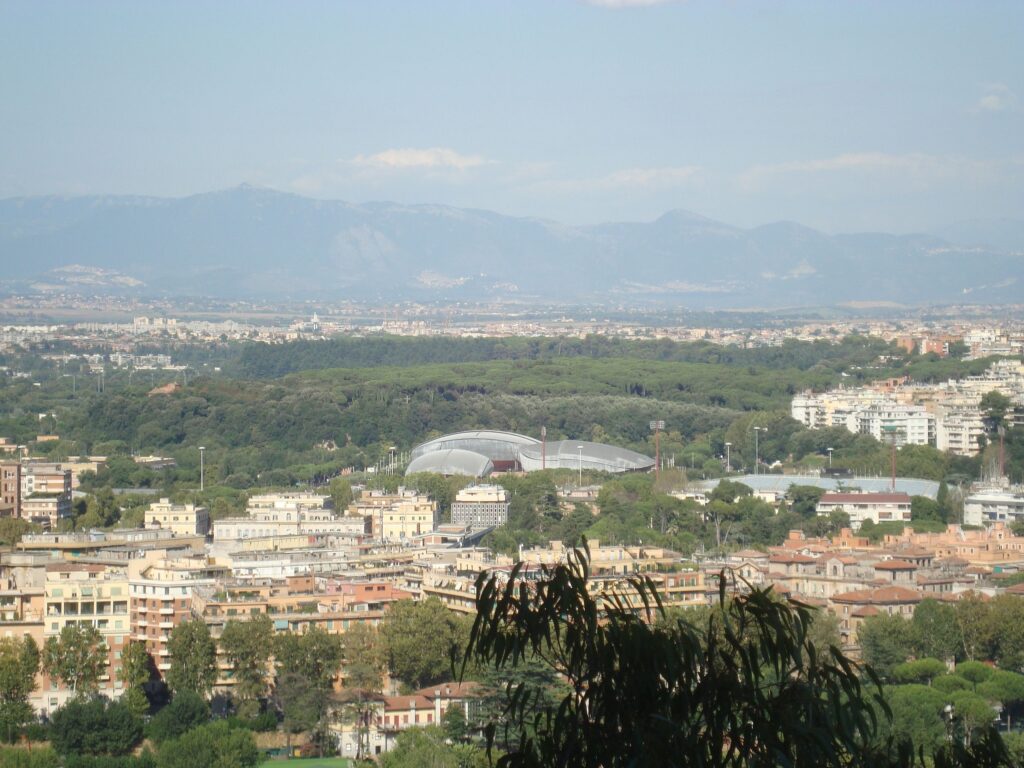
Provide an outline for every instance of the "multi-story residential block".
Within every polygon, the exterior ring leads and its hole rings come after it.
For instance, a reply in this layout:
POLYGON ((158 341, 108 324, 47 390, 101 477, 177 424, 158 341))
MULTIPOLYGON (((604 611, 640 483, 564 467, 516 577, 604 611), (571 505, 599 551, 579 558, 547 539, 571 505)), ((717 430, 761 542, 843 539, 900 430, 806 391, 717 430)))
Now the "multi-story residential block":
POLYGON ((821 496, 816 509, 818 515, 827 515, 834 511, 844 511, 849 515, 852 528, 856 531, 867 519, 876 523, 897 521, 910 523, 911 517, 911 497, 905 493, 826 493, 821 496))
POLYGON ((837 389, 821 393, 802 392, 792 398, 791 416, 810 428, 843 427, 853 432, 872 435, 877 439, 902 445, 935 445, 938 449, 962 455, 975 455, 980 451, 982 438, 985 434, 984 416, 980 407, 981 398, 988 392, 997 391, 1010 398, 1015 407, 1007 417, 1009 423, 1016 423, 1019 411, 1024 412, 1024 362, 1012 360, 994 362, 983 374, 937 384, 914 384, 905 380, 877 382, 867 387, 852 389, 837 389))
MULTIPOLYGON (((71 624, 92 626, 98 630, 108 650, 107 668, 100 681, 100 692, 114 698, 121 696, 123 685, 117 674, 124 644, 130 639, 129 586, 126 571, 121 568, 109 568, 103 565, 66 562, 47 565, 44 592, 45 609, 43 633, 44 639, 59 636, 64 627, 71 624)), ((47 709, 52 709, 60 705, 74 693, 58 686, 56 681, 48 680, 48 689, 44 689, 47 709)))
POLYGON ((219 544, 257 538, 280 538, 296 535, 317 535, 358 536, 366 533, 366 519, 356 516, 336 517, 330 509, 299 509, 295 511, 287 511, 260 509, 250 509, 250 516, 226 518, 213 522, 213 540, 219 544))
POLYGON ((50 528, 56 528, 59 521, 71 517, 72 471, 59 463, 29 461, 24 463, 21 470, 21 517, 48 524, 50 528))
POLYGON ((990 488, 976 490, 965 498, 963 510, 963 522, 967 525, 980 525, 998 522, 1012 523, 1024 518, 1024 493, 1001 488, 990 488))
POLYGON ((204 536, 208 535, 210 528, 210 516, 208 508, 191 504, 172 504, 168 498, 163 498, 153 503, 145 510, 144 525, 147 529, 159 529, 168 530, 177 535, 192 536, 197 535, 204 536))
POLYGON ((982 444, 981 440, 986 432, 982 411, 977 404, 961 404, 948 406, 939 406, 939 414, 936 431, 936 446, 939 450, 951 452, 960 455, 973 456, 980 452, 982 444))
POLYGON ((499 527, 507 522, 510 505, 510 494, 505 488, 495 485, 475 485, 463 489, 458 492, 451 506, 451 520, 453 524, 468 525, 475 528, 499 527))
POLYGON ((438 506, 429 496, 416 493, 400 487, 396 493, 392 494, 376 491, 365 493, 348 507, 348 514, 353 515, 360 515, 369 519, 371 536, 376 540, 388 542, 410 541, 415 537, 434 530, 438 521, 438 506))
POLYGON ((132 639, 144 642, 161 678, 170 667, 169 638, 174 628, 191 617, 193 595, 196 588, 212 586, 229 574, 228 569, 213 564, 203 555, 170 556, 166 550, 154 550, 144 557, 131 560, 128 565, 128 585, 130 601, 130 634, 132 639))
POLYGON ((0 517, 21 517, 21 463, 16 461, 5 461, 0 463, 0 517))
POLYGON ((61 463, 30 461, 25 461, 23 465, 21 476, 21 490, 23 499, 34 494, 70 494, 72 490, 72 474, 71 469, 61 463))
POLYGON ((906 445, 934 445, 936 433, 936 422, 935 415, 927 411, 923 406, 876 404, 854 412, 848 419, 847 427, 854 432, 872 436, 877 440, 901 446, 906 445))

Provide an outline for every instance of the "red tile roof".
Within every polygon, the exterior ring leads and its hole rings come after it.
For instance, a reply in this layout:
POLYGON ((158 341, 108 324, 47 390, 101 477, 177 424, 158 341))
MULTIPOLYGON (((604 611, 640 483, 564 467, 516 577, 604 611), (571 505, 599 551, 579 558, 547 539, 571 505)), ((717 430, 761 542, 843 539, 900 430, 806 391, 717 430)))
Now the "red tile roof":
POLYGON ((919 567, 917 565, 904 560, 896 559, 884 561, 874 564, 875 570, 888 570, 892 571, 903 570, 915 570, 919 567))

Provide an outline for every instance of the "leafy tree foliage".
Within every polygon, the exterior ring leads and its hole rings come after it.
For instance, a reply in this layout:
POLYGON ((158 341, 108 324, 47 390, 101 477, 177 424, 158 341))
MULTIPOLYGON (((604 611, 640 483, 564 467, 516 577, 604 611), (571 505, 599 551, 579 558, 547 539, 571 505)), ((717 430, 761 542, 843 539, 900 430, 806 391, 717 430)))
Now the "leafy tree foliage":
POLYGON ((51 725, 51 743, 61 755, 127 755, 142 738, 143 730, 142 720, 123 703, 109 701, 100 697, 89 699, 72 699, 53 714, 51 725))
POLYGON ((450 743, 444 730, 435 726, 411 729, 400 734, 393 749, 381 756, 379 763, 382 768, 485 768, 489 765, 485 751, 475 746, 455 743, 450 743))
POLYGON ((204 696, 208 696, 217 678, 217 649, 206 625, 201 619, 186 620, 172 630, 168 645, 170 660, 170 668, 167 674, 167 684, 177 694, 187 691, 204 696))
POLYGON ((380 631, 384 644, 388 666, 392 674, 413 690, 450 678, 453 657, 462 648, 468 627, 464 621, 450 611, 435 597, 420 602, 399 601, 391 607, 380 626, 380 631))
POLYGON ((107 664, 107 648, 98 630, 94 627, 67 623, 58 636, 48 638, 43 648, 41 659, 44 672, 59 681, 75 695, 94 693, 97 689, 99 680, 107 664))
MULTIPOLYGON (((502 669, 536 655, 567 680, 570 689, 556 708, 535 709, 536 692, 520 687, 505 713, 522 734, 517 744, 498 760, 504 766, 678 765, 681 756, 695 764, 714 766, 777 764, 839 765, 866 764, 865 745, 875 737, 873 701, 883 707, 880 688, 862 682, 855 666, 836 651, 819 653, 806 638, 812 619, 808 609, 783 603, 761 589, 724 603, 718 610, 717 625, 695 626, 685 621, 646 623, 623 603, 596 599, 589 591, 587 556, 576 551, 567 564, 548 569, 541 580, 527 583, 516 566, 505 582, 485 574, 478 580, 478 612, 467 652, 480 663, 502 669)), ((658 598, 650 581, 635 580, 632 586, 657 613, 658 598)))
POLYGON ((125 686, 122 701, 137 715, 144 715, 149 707, 149 702, 143 687, 153 678, 154 667, 152 658, 146 650, 145 645, 142 641, 131 640, 123 647, 121 657, 121 666, 118 670, 118 677, 125 686))
POLYGON ((251 732, 240 728, 233 728, 224 720, 191 729, 178 738, 168 741, 161 745, 157 755, 157 768, 253 768, 260 764, 262 758, 251 732))
POLYGON ((235 683, 234 694, 239 700, 238 711, 244 717, 252 717, 259 713, 261 699, 267 695, 270 659, 273 649, 273 626, 270 617, 264 613, 245 621, 230 620, 225 625, 219 641, 221 649, 232 667, 232 672, 235 683))
POLYGON ((930 684, 932 680, 943 675, 948 671, 945 663, 935 658, 925 658, 899 664, 893 670, 893 678, 900 683, 915 683, 930 684))
POLYGON ((149 722, 147 728, 147 736, 158 743, 175 739, 192 729, 208 722, 210 718, 210 710, 208 704, 198 693, 185 689, 174 695, 170 703, 161 709, 149 722))
POLYGON ((20 733, 23 726, 31 720, 34 713, 28 698, 37 686, 35 680, 40 661, 39 649, 34 640, 28 635, 21 639, 7 638, 0 639, 0 736, 9 743, 13 743, 20 733))
POLYGON ((342 662, 342 645, 339 637, 314 627, 304 634, 287 633, 274 638, 276 673, 274 698, 284 717, 285 729, 291 734, 316 728, 319 736, 327 715, 334 681, 342 662))
POLYGON ((356 724, 357 734, 357 759, 367 754, 369 729, 373 705, 383 685, 383 675, 386 668, 386 653, 383 640, 375 628, 362 621, 351 626, 342 636, 343 648, 343 673, 345 685, 340 702, 340 715, 343 721, 356 724))
POLYGON ((963 639, 957 627, 956 610, 953 606, 930 598, 921 601, 915 609, 912 620, 913 640, 916 656, 930 657, 943 660, 963 658, 963 639))

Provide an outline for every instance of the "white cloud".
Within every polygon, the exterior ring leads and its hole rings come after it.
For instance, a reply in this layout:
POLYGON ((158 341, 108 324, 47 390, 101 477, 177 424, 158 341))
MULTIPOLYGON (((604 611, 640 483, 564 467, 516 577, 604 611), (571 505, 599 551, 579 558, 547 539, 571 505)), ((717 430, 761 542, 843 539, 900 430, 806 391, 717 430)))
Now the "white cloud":
POLYGON ((359 155, 352 160, 353 164, 362 167, 391 170, 428 169, 444 169, 461 171, 487 164, 487 160, 479 155, 464 155, 450 148, 435 147, 433 148, 400 148, 388 149, 372 155, 359 155))
POLYGON ((964 161, 956 158, 945 158, 922 153, 892 154, 878 152, 841 153, 831 157, 807 160, 754 165, 739 175, 740 187, 747 189, 756 187, 763 181, 782 176, 850 172, 898 172, 904 175, 919 177, 923 176, 948 175, 964 165, 964 161))
POLYGON ((541 181, 529 186, 539 191, 559 193, 576 193, 595 192, 619 189, 663 188, 676 186, 694 180, 703 170, 698 166, 664 166, 662 167, 637 167, 618 170, 601 177, 574 179, 553 179, 541 181))
POLYGON ((1017 111, 1019 104, 1017 97, 1008 86, 998 83, 984 85, 982 95, 974 106, 973 111, 978 112, 1008 112, 1017 111))

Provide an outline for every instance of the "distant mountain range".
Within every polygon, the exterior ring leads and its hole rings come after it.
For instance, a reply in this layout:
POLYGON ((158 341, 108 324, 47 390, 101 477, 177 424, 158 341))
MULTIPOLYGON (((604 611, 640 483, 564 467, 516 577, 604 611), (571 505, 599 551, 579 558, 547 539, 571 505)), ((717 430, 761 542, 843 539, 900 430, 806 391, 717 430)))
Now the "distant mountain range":
POLYGON ((474 300, 503 298, 634 303, 670 302, 701 308, 816 306, 850 303, 995 303, 1020 301, 1024 284, 1024 222, 1007 220, 951 225, 938 234, 896 235, 873 233, 830 235, 787 221, 745 230, 683 211, 672 211, 653 222, 568 226, 548 221, 438 205, 360 204, 318 200, 244 185, 229 190, 174 199, 130 196, 12 198, 0 202, 0 286, 10 291, 36 290, 257 298, 474 300))

